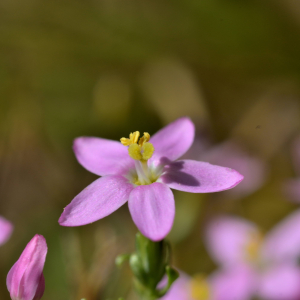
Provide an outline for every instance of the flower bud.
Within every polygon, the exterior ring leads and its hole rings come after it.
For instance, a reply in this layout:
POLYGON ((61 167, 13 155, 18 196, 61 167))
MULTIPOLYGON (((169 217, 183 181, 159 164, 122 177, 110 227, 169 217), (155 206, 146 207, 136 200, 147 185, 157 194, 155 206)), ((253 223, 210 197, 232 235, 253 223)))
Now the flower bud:
POLYGON ((4 218, 0 216, 0 246, 5 243, 9 238, 10 237, 13 230, 13 226, 11 222, 10 222, 4 218))
POLYGON ((7 276, 7 287, 9 291, 12 300, 40 300, 43 295, 45 287, 45 282, 43 274, 43 270, 47 252, 47 246, 45 238, 41 235, 35 235, 27 245, 22 253, 20 257, 10 270, 7 276))

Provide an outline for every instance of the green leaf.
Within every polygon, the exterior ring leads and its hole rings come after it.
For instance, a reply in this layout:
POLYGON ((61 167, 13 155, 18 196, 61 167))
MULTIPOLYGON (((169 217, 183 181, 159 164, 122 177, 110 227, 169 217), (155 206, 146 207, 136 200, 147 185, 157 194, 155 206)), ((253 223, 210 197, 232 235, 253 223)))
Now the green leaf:
POLYGON ((165 295, 168 291, 174 282, 179 278, 179 274, 178 271, 173 268, 169 266, 167 266, 166 269, 166 273, 168 280, 167 285, 162 289, 157 291, 157 294, 159 298, 165 295))

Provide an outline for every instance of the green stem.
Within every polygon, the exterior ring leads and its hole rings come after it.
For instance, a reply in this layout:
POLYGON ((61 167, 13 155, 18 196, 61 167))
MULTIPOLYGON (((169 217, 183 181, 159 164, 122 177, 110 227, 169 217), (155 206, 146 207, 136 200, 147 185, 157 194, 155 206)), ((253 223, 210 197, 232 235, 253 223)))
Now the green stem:
POLYGON ((178 277, 178 272, 170 267, 170 244, 164 240, 157 242, 151 241, 140 233, 136 234, 136 252, 130 255, 130 264, 134 277, 134 285, 137 292, 143 300, 155 300, 160 298, 168 291, 172 284, 178 277), (157 284, 167 275, 168 283, 163 289, 157 289, 157 284))

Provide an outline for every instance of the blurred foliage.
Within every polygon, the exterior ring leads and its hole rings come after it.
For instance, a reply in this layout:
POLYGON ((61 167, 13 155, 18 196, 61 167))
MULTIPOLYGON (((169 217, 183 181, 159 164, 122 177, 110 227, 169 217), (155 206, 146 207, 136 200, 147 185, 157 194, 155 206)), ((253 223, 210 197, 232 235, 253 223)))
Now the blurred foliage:
POLYGON ((269 175, 263 187, 242 199, 224 199, 219 195, 188 195, 176 192, 177 216, 170 238, 174 249, 174 264, 188 273, 209 273, 215 267, 205 250, 202 235, 206 220, 219 213, 236 214, 255 221, 265 232, 297 206, 287 201, 281 191, 281 184, 286 178, 294 176, 290 155, 291 141, 299 133, 300 33, 300 3, 292 0, 203 0, 144 0, 44 0, 1 0, 0 8, 0 214, 14 222, 15 230, 9 242, 0 249, 0 299, 10 299, 4 283, 6 274, 25 246, 36 232, 46 237, 49 249, 45 270, 46 286, 44 300, 87 299, 135 299, 131 284, 131 274, 128 267, 115 268, 113 261, 116 255, 133 250, 136 229, 131 220, 126 206, 103 220, 80 228, 61 228, 57 222, 62 210, 77 193, 96 178, 77 163, 72 152, 72 139, 83 134, 118 139, 135 130, 153 133, 165 124, 182 115, 190 115, 197 127, 197 134, 217 143, 232 138, 236 139, 251 153, 263 159, 269 165, 269 175))

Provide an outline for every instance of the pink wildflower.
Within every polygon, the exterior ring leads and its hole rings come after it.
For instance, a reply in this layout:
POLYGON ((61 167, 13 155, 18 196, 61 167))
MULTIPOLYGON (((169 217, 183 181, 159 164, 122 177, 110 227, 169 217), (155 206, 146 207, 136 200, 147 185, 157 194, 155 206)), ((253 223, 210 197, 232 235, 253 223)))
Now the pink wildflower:
POLYGON ((11 222, 10 222, 4 218, 0 216, 0 246, 7 242, 11 235, 13 230, 13 226, 11 222))
POLYGON ((179 278, 175 281, 165 296, 160 299, 163 300, 233 300, 243 300, 248 299, 249 292, 252 290, 253 282, 249 282, 249 273, 247 269, 239 267, 241 268, 234 268, 215 272, 206 278, 201 275, 196 275, 191 277, 183 273, 181 273, 179 278))
POLYGON ((208 163, 190 160, 174 161, 182 156, 192 145, 194 138, 194 125, 189 118, 180 118, 159 131, 150 140, 150 136, 147 132, 139 141, 139 132, 132 133, 129 139, 122 138, 120 142, 91 137, 81 137, 76 139, 74 143, 74 152, 80 164, 88 170, 102 177, 95 181, 74 198, 72 202, 66 207, 59 220, 60 225, 67 226, 79 226, 94 222, 112 213, 128 201, 129 209, 134 222, 142 234, 154 241, 162 240, 169 232, 173 223, 175 212, 174 198, 170 188, 193 193, 203 193, 216 192, 232 188, 238 184, 244 177, 232 169, 213 165, 208 163))
POLYGON ((38 300, 42 298, 45 288, 45 282, 43 274, 43 270, 47 252, 47 246, 46 241, 44 237, 40 235, 35 235, 27 245, 22 253, 20 257, 10 270, 7 276, 7 287, 9 291, 12 300, 38 300))
MULTIPOLYGON (((280 223, 279 223, 264 239, 255 225, 242 219, 226 217, 221 217, 211 222, 208 227, 207 234, 207 244, 210 253, 217 263, 221 264, 221 273, 225 274, 230 270, 240 270, 241 278, 244 277, 245 282, 244 287, 246 292, 243 298, 238 298, 239 300, 246 299, 250 299, 255 295, 268 300, 292 300, 299 299, 300 295, 300 269, 298 265, 298 260, 300 252, 300 235, 299 231, 300 223, 300 211, 296 211, 280 223)), ((220 275, 220 280, 227 280, 222 275, 220 275)))

